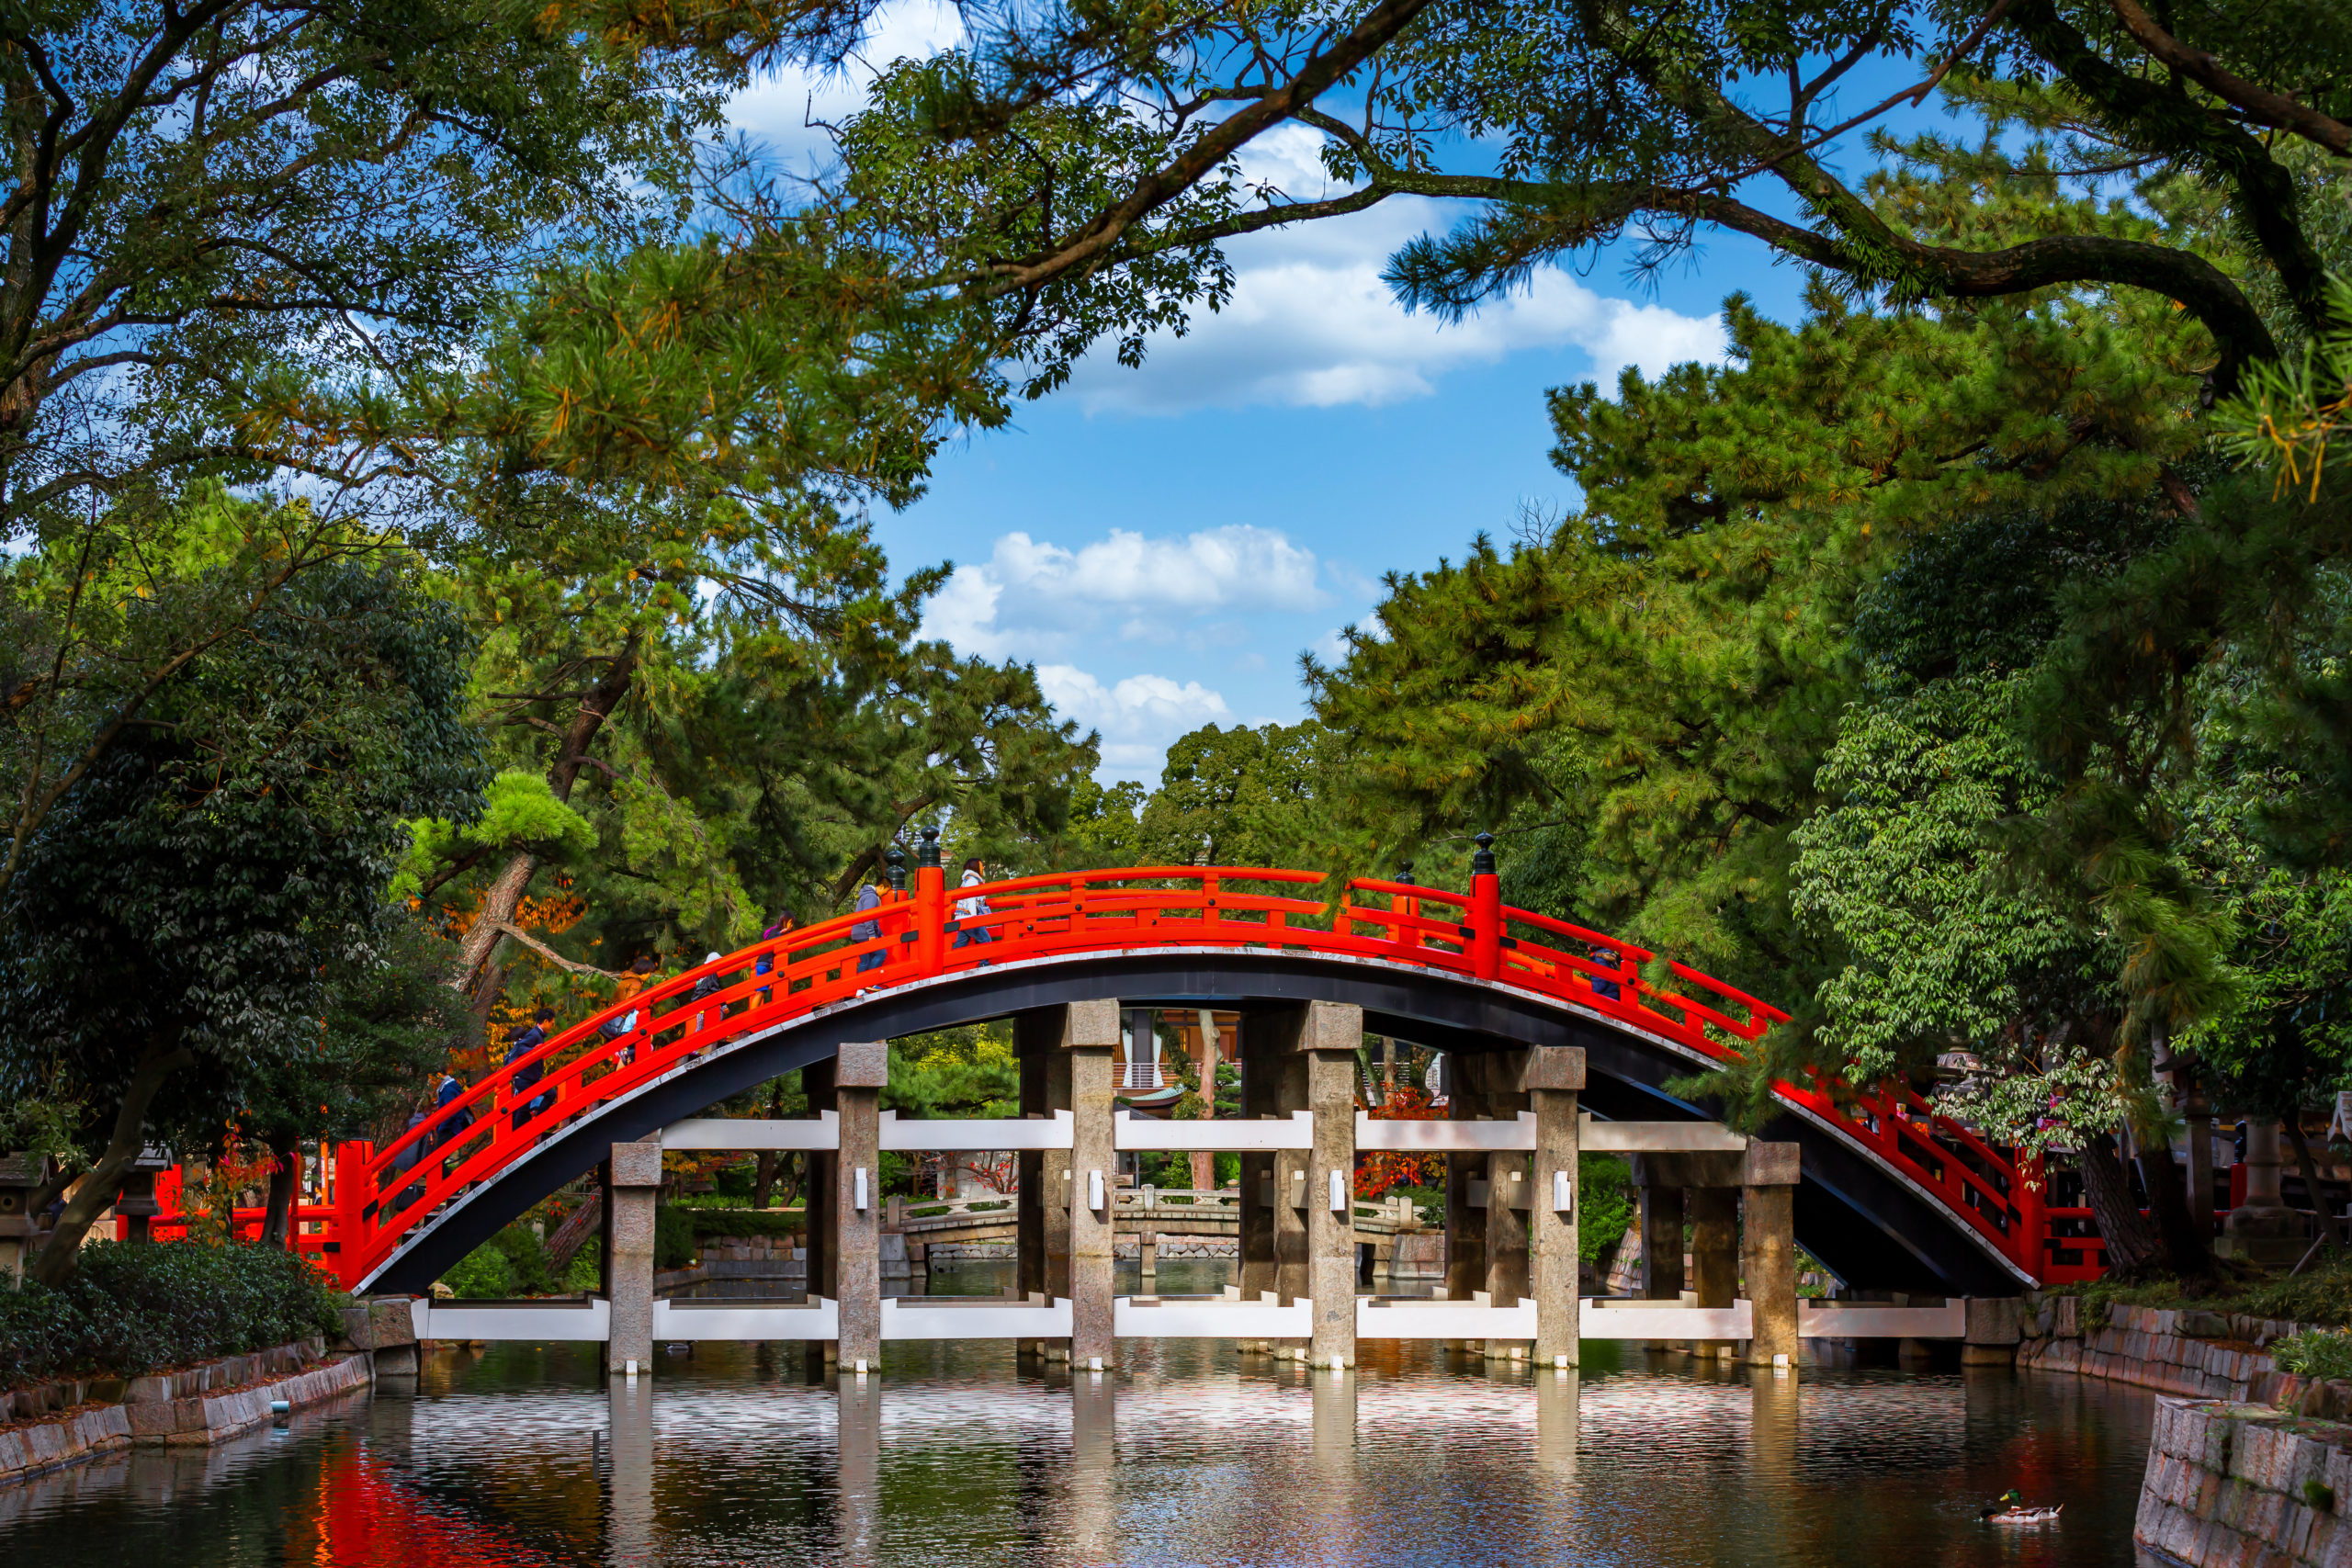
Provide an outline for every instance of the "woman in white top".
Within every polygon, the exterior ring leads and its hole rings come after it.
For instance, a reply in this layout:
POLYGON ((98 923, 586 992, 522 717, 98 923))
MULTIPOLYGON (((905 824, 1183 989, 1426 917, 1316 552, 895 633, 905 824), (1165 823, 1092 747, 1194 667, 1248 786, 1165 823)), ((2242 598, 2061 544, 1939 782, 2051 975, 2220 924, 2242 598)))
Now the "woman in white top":
MULTIPOLYGON (((955 908, 957 929, 952 946, 959 948, 969 943, 986 944, 993 940, 988 930, 964 924, 989 913, 985 897, 975 895, 958 899, 955 908)), ((965 862, 960 886, 968 889, 985 882, 984 867, 980 859, 974 857, 965 862)))

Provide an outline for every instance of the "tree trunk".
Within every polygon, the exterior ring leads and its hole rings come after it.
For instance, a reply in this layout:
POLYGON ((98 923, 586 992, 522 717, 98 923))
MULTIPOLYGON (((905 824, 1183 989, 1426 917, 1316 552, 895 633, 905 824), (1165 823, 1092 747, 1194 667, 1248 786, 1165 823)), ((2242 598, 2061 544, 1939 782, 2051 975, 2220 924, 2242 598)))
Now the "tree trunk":
POLYGON ((567 1269, 573 1257, 588 1238, 601 1230, 604 1210, 601 1188, 592 1193, 565 1219, 546 1244, 552 1269, 560 1275, 567 1269))
POLYGON ((286 1249, 292 1230, 294 1209, 299 1193, 301 1155, 298 1136, 287 1134, 270 1146, 275 1161, 269 1179, 261 1238, 262 1246, 286 1249))
POLYGON ((28 1265, 28 1275, 38 1282, 52 1287, 62 1284, 74 1271, 84 1238, 101 1213, 112 1204, 129 1168, 142 1149, 147 1113, 170 1074, 194 1063, 194 1055, 185 1048, 165 1049, 151 1043, 125 1089, 108 1146, 65 1205, 49 1239, 28 1265))
POLYGON ((767 1210, 771 1205, 772 1192, 776 1168, 776 1150, 763 1150, 759 1152, 756 1161, 752 1206, 754 1210, 767 1210))
POLYGON ((2106 1246, 2109 1275, 2123 1279, 2140 1278, 2162 1271, 2165 1259, 2165 1247, 2154 1224, 2139 1211, 2111 1134, 2101 1134, 2086 1140, 2080 1157, 2087 1205, 2092 1211, 2095 1225, 2106 1246))
POLYGON ((2309 1145, 2296 1112, 2290 1111, 2279 1119, 2295 1150, 2300 1170, 2314 1210, 2320 1234, 2331 1250, 2341 1248, 2344 1244, 2309 1145))
POLYGON ((2207 1278, 2215 1272, 2208 1236, 2198 1229, 2188 1204, 2183 1175, 2166 1143, 2151 1140, 2141 1143, 2135 1161, 2149 1199, 2151 1216, 2165 1250, 2170 1270, 2184 1280, 2207 1278))
MULTIPOLYGON (((567 803, 601 726, 628 693, 634 675, 639 646, 638 633, 632 631, 619 652, 613 657, 597 686, 581 702, 548 775, 550 790, 557 799, 567 803)), ((517 851, 487 892, 474 923, 467 930, 449 983, 452 989, 474 995, 501 937, 501 927, 511 923, 540 860, 530 851, 517 851)))

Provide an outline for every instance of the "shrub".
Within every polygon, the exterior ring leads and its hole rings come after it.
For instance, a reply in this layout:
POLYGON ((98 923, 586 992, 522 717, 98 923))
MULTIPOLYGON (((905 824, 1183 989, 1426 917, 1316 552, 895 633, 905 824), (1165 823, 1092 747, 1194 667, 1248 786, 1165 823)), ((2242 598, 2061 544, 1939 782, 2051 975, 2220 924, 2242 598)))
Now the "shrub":
POLYGON ((695 1209, 678 1211, 691 1221, 694 1236, 786 1237, 805 1229, 804 1211, 797 1208, 762 1211, 746 1209, 728 1210, 695 1209))
POLYGON ((2276 1366, 2282 1371, 2312 1378, 2339 1380, 2352 1379, 2352 1332, 2306 1332, 2292 1335, 2274 1342, 2270 1348, 2276 1366))
POLYGON ((1579 1155, 1577 1179, 1579 1203, 1577 1218, 1580 1261, 1595 1266, 1612 1256, 1633 1222, 1634 1213, 1629 1162, 1612 1155, 1579 1155))
POLYGON ((444 1274, 442 1280, 458 1298, 479 1300, 519 1299, 560 1293, 564 1287, 543 1242, 526 1221, 518 1221, 507 1226, 444 1274))
POLYGON ((297 1256, 276 1248, 185 1242, 135 1244, 101 1241, 84 1249, 74 1274, 55 1289, 28 1281, 15 1290, 0 1290, 0 1388, 59 1378, 95 1375, 136 1376, 164 1368, 244 1353, 311 1337, 340 1334, 342 1299, 324 1277, 297 1256))
POLYGON ((662 1269, 675 1269, 690 1267, 695 1254, 696 1222, 695 1216, 665 1203, 657 1208, 655 1234, 655 1267, 662 1269))

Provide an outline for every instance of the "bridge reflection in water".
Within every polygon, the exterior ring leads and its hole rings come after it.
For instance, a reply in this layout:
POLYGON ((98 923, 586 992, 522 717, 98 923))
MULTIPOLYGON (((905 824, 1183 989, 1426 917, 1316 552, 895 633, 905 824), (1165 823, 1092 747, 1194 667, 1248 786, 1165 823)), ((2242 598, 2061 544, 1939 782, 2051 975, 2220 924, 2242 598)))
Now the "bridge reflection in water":
POLYGON ((2126 1563, 2151 1396, 2098 1384, 1991 1371, 1927 1375, 1822 1370, 1800 1381, 1591 1344, 1581 1374, 1459 1360, 1416 1344, 1385 1346, 1353 1371, 1318 1372, 1196 1342, 1167 1342, 1113 1375, 1023 1371, 1009 1353, 948 1345, 910 1347, 891 1377, 808 1382, 801 1351, 720 1344, 658 1359, 656 1375, 605 1383, 590 1348, 508 1346, 435 1356, 414 1397, 385 1393, 205 1454, 140 1450, 0 1495, 0 1532, 12 1560, 57 1567, 191 1562, 366 1568, 603 1563, 910 1564, 1112 1562, 1793 1564, 2126 1563), (2009 1484, 2067 1506, 2062 1528, 2024 1541, 1975 1524, 1974 1505, 2009 1484))

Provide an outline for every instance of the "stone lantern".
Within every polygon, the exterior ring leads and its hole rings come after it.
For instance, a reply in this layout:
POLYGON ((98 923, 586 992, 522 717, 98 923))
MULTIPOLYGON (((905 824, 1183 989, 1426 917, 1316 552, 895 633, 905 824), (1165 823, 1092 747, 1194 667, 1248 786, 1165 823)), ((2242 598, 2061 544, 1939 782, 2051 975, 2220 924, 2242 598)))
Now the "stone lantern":
POLYGON ((142 1243, 150 1240, 152 1219, 162 1211, 155 1196, 155 1176, 170 1168, 172 1161, 167 1150, 152 1145, 144 1147, 127 1171, 115 1207, 116 1215, 127 1222, 122 1239, 142 1243))
POLYGON ((39 1186, 45 1161, 21 1153, 0 1156, 0 1273, 12 1282, 20 1277, 25 1257, 32 1245, 34 1216, 28 1212, 33 1190, 39 1186))

